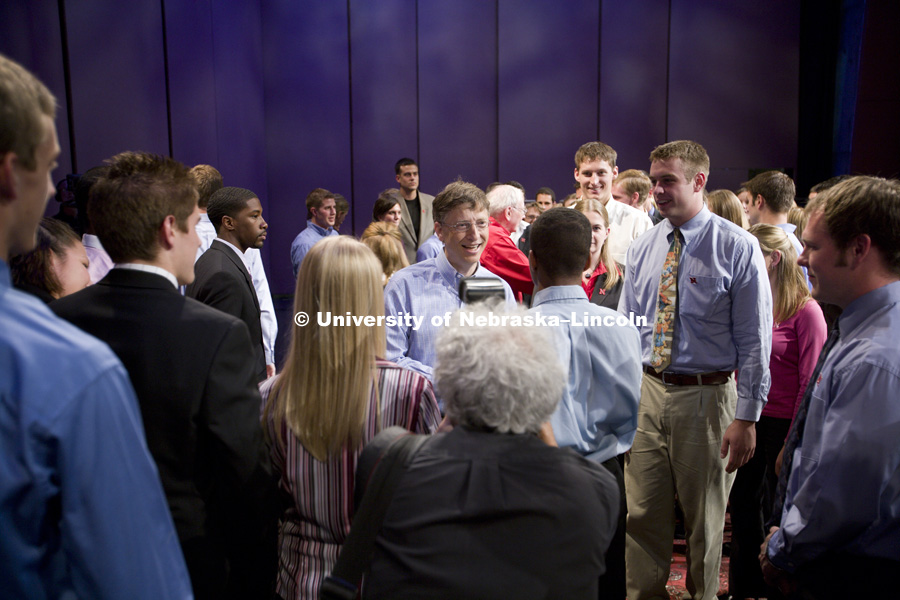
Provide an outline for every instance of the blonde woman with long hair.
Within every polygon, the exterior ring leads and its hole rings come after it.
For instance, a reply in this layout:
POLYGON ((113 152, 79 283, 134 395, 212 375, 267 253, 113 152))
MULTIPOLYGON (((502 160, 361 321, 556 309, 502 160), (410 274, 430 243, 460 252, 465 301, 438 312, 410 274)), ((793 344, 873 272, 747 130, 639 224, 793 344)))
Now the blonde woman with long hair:
POLYGON ((377 258, 364 244, 347 236, 334 236, 320 241, 308 252, 298 275, 295 297, 295 321, 289 353, 280 374, 262 383, 263 425, 270 440, 273 463, 280 475, 280 485, 294 500, 282 516, 279 537, 278 595, 287 599, 317 598, 321 582, 334 566, 339 550, 349 531, 353 512, 353 484, 357 459, 364 445, 383 429, 397 424, 420 434, 435 431, 441 418, 430 383, 423 376, 379 358, 385 354, 385 327, 352 323, 352 317, 383 317, 382 268, 377 258), (309 321, 301 326, 304 314, 309 321))
POLYGON ((592 236, 590 251, 590 263, 583 276, 582 285, 591 302, 595 304, 616 310, 624 281, 622 268, 611 256, 607 243, 610 230, 608 214, 604 205, 597 200, 589 199, 583 199, 575 203, 573 208, 586 216, 591 224, 592 236))
POLYGON ((774 319, 770 362, 771 384, 766 405, 756 426, 757 443, 755 453, 749 462, 738 470, 730 497, 733 532, 732 551, 730 561, 730 592, 734 598, 774 597, 763 581, 758 559, 759 549, 765 535, 764 526, 770 517, 777 478, 775 464, 827 336, 825 320, 817 302, 812 299, 794 247, 783 229, 769 224, 756 224, 748 230, 759 242, 764 258, 772 291, 774 319))
POLYGON ((720 189, 709 193, 707 197, 707 205, 710 211, 717 215, 726 219, 744 229, 749 229, 749 222, 743 205, 737 195, 726 189, 720 189))

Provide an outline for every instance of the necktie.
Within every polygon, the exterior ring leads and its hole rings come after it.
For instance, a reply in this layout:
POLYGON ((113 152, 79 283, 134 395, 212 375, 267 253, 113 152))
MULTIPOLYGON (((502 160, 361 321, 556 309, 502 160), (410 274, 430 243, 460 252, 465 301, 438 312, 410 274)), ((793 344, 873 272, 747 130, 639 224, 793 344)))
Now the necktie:
POLYGON ((668 252, 665 259, 659 285, 656 319, 653 337, 653 346, 651 356, 651 366, 660 374, 671 364, 677 304, 677 282, 678 266, 682 247, 679 230, 675 228, 673 232, 673 238, 668 252))
POLYGON ((788 481, 790 476, 793 458, 796 449, 801 443, 811 398, 827 356, 839 338, 839 329, 836 325, 831 332, 822 350, 809 382, 805 390, 804 395, 785 442, 782 461, 782 465, 775 492, 775 498, 771 520, 767 526, 780 525, 788 481))

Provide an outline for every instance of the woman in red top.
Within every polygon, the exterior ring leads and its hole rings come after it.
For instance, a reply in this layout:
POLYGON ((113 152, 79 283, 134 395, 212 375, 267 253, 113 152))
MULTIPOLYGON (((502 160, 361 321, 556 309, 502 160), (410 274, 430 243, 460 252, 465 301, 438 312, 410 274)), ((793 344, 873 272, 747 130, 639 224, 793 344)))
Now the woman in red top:
POLYGON ((756 427, 757 445, 753 458, 738 470, 730 497, 733 537, 730 559, 730 590, 733 598, 779 598, 777 594, 765 586, 758 560, 759 548, 765 536, 764 525, 770 517, 777 478, 775 463, 827 336, 826 325, 821 308, 811 297, 795 251, 784 230, 772 225, 758 224, 748 229, 758 240, 764 257, 772 291, 774 319, 770 364, 771 382, 767 403, 756 427))
POLYGON ((599 201, 591 199, 582 199, 572 207, 586 216, 591 223, 592 231, 592 239, 590 249, 590 266, 584 273, 582 285, 592 303, 616 310, 624 281, 621 268, 610 255, 607 244, 610 229, 608 215, 606 209, 599 201))

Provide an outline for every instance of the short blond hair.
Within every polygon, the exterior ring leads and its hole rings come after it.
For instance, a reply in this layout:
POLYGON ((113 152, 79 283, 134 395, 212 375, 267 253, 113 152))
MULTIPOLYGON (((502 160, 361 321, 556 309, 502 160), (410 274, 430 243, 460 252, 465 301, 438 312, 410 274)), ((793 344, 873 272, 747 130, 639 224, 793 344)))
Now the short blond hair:
POLYGON ((41 116, 55 117, 56 100, 47 87, 21 65, 0 54, 0 158, 10 152, 15 154, 27 170, 32 171, 36 168, 36 149, 44 140, 47 132, 42 122, 41 116))
POLYGON ((574 158, 575 162, 575 167, 580 170, 582 164, 589 161, 598 160, 606 161, 612 169, 616 167, 617 153, 612 147, 602 142, 596 141, 583 144, 577 151, 574 158))
POLYGON ((631 196, 635 193, 639 193, 639 204, 642 204, 647 198, 652 186, 651 181, 648 175, 642 171, 635 169, 629 169, 619 174, 613 182, 616 185, 620 186, 625 193, 631 196))
POLYGON ((697 174, 702 172, 708 180, 710 165, 709 157, 704 147, 696 142, 688 140, 676 140, 658 146, 651 152, 650 161, 663 161, 671 159, 681 159, 685 178, 689 180, 693 179, 697 174))

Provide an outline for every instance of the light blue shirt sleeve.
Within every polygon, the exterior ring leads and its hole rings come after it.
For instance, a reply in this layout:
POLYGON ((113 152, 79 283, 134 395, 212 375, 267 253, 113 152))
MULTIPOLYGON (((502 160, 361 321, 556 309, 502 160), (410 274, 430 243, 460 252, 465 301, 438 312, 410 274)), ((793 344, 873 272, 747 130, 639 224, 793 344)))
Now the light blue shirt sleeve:
POLYGON ((0 260, 0 456, 0 532, 0 576, 4 594, 18 598, 179 599, 192 598, 191 584, 157 470, 147 447, 137 401, 123 366, 107 346, 57 317, 39 300, 10 288, 8 267, 0 260))
POLYGON ((416 261, 421 262, 435 257, 439 254, 443 252, 443 244, 437 236, 438 235, 432 235, 420 246, 416 253, 416 261))
POLYGON ((179 543, 154 463, 144 440, 143 428, 134 393, 122 366, 101 375, 59 413, 47 432, 57 443, 62 523, 62 542, 68 556, 73 585, 79 596, 86 598, 192 598, 191 585, 179 543))
POLYGON ((386 359, 422 374, 432 381, 435 352, 434 345, 438 329, 431 324, 430 318, 435 315, 443 315, 452 305, 452 299, 445 290, 432 289, 422 280, 425 274, 412 272, 404 273, 404 269, 395 273, 385 288, 385 314, 396 318, 398 323, 386 327, 387 354, 386 359), (417 324, 410 320, 416 317, 424 319, 417 324))
POLYGON ((818 380, 809 383, 813 390, 801 443, 795 451, 779 530, 769 539, 768 556, 774 565, 790 572, 830 551, 845 552, 850 554, 900 560, 900 402, 900 358, 896 342, 900 334, 900 281, 873 291, 851 303, 839 320, 841 336, 829 355, 818 380))

